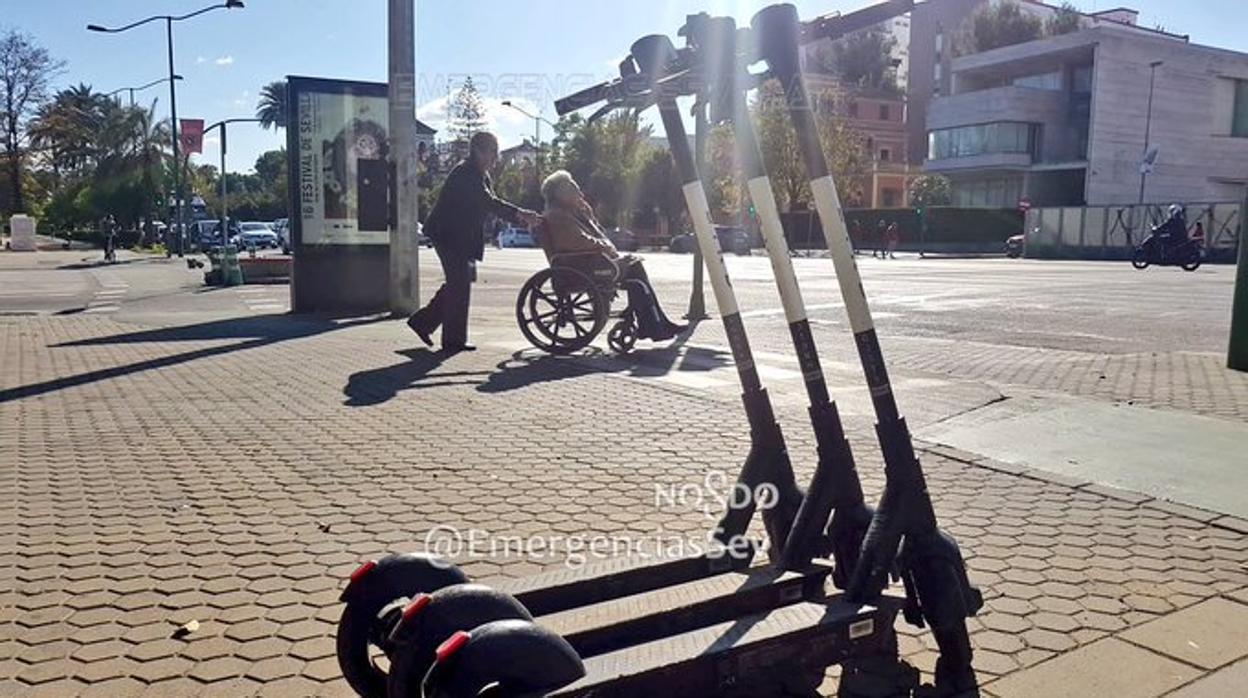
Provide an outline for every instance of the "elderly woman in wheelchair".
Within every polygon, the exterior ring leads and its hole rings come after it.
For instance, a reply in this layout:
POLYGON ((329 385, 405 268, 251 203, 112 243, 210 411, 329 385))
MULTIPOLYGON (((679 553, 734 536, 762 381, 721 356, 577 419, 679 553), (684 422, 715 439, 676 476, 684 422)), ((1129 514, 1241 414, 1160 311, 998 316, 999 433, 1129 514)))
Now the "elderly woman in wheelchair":
POLYGON ((640 259, 630 255, 621 255, 607 237, 576 182, 567 171, 558 171, 543 180, 542 191, 546 204, 541 225, 534 232, 551 266, 527 280, 517 301, 516 315, 522 332, 533 345, 553 353, 573 352, 589 345, 603 329, 609 317, 611 300, 623 289, 630 301, 607 335, 611 349, 621 353, 629 351, 638 339, 665 341, 673 338, 686 327, 672 322, 663 312, 640 259))

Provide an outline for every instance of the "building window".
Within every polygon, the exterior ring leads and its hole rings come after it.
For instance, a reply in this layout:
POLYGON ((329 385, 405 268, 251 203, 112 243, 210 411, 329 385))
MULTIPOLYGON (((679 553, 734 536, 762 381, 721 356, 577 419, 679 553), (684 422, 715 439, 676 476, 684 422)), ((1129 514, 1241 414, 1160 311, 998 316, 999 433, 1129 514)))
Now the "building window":
POLYGON ((890 105, 886 104, 880 104, 879 107, 879 120, 886 121, 890 120, 890 105))
POLYGON ((1057 91, 1061 91, 1062 87, 1062 77, 1060 71, 1052 71, 1054 72, 1024 76, 1016 78, 1012 81, 1014 86, 1040 90, 1057 91))
POLYGON ((1040 136, 1040 125, 1022 122, 995 122, 986 124, 929 131, 929 159, 942 159, 968 157, 990 154, 1015 153, 1028 154, 1035 158, 1040 136))
POLYGON ((891 158, 891 153, 890 149, 886 148, 882 148, 879 152, 879 160, 882 162, 889 162, 891 158))
POLYGON ((859 114, 858 103, 851 101, 848 106, 849 116, 852 118, 857 118, 859 114))
POLYGON ((1248 138, 1248 80, 1235 80, 1235 97, 1231 133, 1232 137, 1248 138))
POLYGON ((899 205, 899 191, 891 188, 884 188, 882 191, 882 206, 886 208, 891 208, 899 205))

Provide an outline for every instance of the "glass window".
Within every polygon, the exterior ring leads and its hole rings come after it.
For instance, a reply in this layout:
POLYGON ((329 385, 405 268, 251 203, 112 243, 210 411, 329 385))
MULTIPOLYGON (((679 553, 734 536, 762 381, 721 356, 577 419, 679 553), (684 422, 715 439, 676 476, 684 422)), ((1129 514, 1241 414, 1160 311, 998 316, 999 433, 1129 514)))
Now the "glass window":
POLYGON ((858 104, 857 102, 850 102, 848 108, 850 118, 857 118, 859 113, 858 104))
POLYGON ((1035 156, 1039 125, 1020 122, 995 122, 993 123, 938 130, 929 133, 929 159, 956 158, 998 153, 1023 153, 1035 156))
POLYGON ((1074 69, 1072 73, 1072 91, 1078 93, 1091 93, 1092 89, 1092 81, 1093 75, 1092 66, 1079 66, 1074 69))
POLYGON ((890 120, 890 105, 886 104, 880 104, 879 107, 879 120, 886 121, 890 120))
POLYGON ((882 148, 879 152, 879 160, 882 162, 889 162, 891 158, 891 153, 890 149, 886 148, 882 148))
POLYGON ((1061 91, 1061 75, 1060 70, 1048 73, 1020 77, 1013 79, 1013 85, 1027 88, 1044 90, 1057 91, 1061 91))
POLYGON ((1248 80, 1235 80, 1235 98, 1231 132, 1232 137, 1248 138, 1248 80))

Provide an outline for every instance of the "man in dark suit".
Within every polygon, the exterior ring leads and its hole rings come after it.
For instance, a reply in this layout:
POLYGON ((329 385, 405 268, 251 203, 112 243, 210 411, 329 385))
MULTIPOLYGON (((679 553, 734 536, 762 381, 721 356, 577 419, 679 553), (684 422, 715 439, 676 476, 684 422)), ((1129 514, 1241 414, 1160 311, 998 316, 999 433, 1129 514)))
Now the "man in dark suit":
POLYGON ((468 157, 450 172, 424 225, 424 231, 433 243, 444 272, 445 281, 426 307, 419 310, 408 319, 408 326, 428 345, 432 346, 431 334, 442 326, 441 344, 444 352, 451 353, 475 350, 466 342, 473 260, 482 260, 484 250, 483 226, 489 213, 514 223, 521 222, 532 227, 540 220, 536 213, 499 199, 493 192, 489 172, 498 160, 498 143, 496 137, 487 132, 477 132, 470 140, 468 157))

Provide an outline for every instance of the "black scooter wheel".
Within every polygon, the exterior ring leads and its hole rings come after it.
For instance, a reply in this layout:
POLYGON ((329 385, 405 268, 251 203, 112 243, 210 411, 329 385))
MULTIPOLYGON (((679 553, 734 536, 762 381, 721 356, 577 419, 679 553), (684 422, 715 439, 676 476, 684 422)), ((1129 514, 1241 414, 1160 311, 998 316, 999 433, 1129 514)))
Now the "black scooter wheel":
POLYGON ((468 632, 458 631, 435 651, 436 659, 424 681, 423 698, 476 698, 480 696, 541 696, 570 684, 585 675, 585 669, 575 650, 560 636, 534 623, 521 620, 501 620, 485 624, 468 632))
POLYGON ((345 679, 355 692, 365 698, 386 698, 388 657, 383 657, 389 649, 388 633, 407 598, 422 592, 432 592, 444 587, 466 582, 467 578, 459 569, 435 556, 419 554, 392 555, 377 561, 366 563, 356 570, 342 596, 346 604, 337 626, 336 639, 337 658, 345 679))
POLYGON ((504 592, 479 584, 460 584, 443 588, 431 594, 418 594, 403 610, 399 621, 391 635, 391 665, 388 677, 388 698, 421 698, 421 683, 435 659, 435 649, 457 631, 472 629, 492 621, 510 619, 532 621, 532 616, 520 602, 504 592))
POLYGON ((1147 252, 1142 247, 1138 247, 1134 250, 1131 263, 1133 267, 1138 270, 1146 269, 1150 263, 1147 252))

